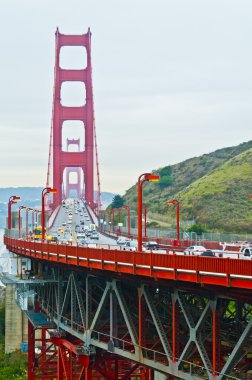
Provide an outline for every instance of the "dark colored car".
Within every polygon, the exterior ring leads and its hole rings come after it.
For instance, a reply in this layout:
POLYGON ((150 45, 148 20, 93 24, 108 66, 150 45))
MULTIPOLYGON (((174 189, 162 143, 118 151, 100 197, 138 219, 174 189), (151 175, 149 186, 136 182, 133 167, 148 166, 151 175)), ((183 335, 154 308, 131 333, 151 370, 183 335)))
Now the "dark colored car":
POLYGON ((150 242, 146 242, 144 245, 144 247, 148 250, 155 250, 159 248, 159 246, 157 242, 153 241, 148 241, 150 242))
POLYGON ((202 252, 200 256, 213 257, 215 257, 215 255, 212 250, 209 249, 207 250, 203 252, 202 252))

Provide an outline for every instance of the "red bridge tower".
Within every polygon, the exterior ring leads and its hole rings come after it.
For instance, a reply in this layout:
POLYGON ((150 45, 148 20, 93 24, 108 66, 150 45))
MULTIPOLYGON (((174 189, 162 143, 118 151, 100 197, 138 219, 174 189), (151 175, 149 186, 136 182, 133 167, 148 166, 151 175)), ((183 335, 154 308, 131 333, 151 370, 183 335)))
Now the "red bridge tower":
MULTIPOLYGON (((94 205, 94 139, 95 135, 93 97, 92 80, 91 55, 91 33, 89 28, 87 33, 82 35, 65 35, 60 33, 57 28, 56 35, 56 57, 55 68, 54 91, 53 105, 52 126, 51 141, 53 156, 53 187, 57 189, 57 193, 53 203, 55 205, 62 200, 63 175, 65 168, 67 173, 75 168, 79 168, 83 172, 84 180, 84 189, 80 189, 82 184, 78 183, 76 187, 82 191, 87 202, 93 207, 94 205), (76 120, 81 121, 83 124, 85 139, 84 151, 71 152, 62 150, 62 126, 65 121, 74 121, 76 120), (87 57, 87 66, 83 69, 64 69, 60 67, 60 51, 63 46, 81 46, 86 49, 87 57), (61 103, 61 90, 63 82, 83 82, 86 88, 86 99, 83 99, 83 105, 76 107, 63 106, 61 103)), ((48 182, 50 167, 50 153, 49 160, 47 182, 48 182)), ((80 181, 82 176, 78 175, 78 181, 80 181)))

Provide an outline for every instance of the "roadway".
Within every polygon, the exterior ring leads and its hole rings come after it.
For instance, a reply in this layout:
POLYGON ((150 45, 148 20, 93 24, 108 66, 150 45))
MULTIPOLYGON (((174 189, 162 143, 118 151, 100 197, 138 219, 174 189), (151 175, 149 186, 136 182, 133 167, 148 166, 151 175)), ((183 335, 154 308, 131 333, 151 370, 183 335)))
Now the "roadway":
MULTIPOLYGON (((91 231, 91 228, 96 229, 90 214, 85 204, 82 200, 67 199, 65 204, 61 206, 55 219, 49 234, 57 236, 59 244, 66 244, 86 246, 90 248, 103 248, 127 250, 136 250, 136 247, 127 248, 127 247, 120 245, 116 243, 116 238, 106 236, 96 230, 96 234, 97 239, 91 238, 92 234, 86 235, 87 231, 91 231)), ((217 250, 212 250, 215 257, 251 259, 251 256, 247 257, 241 253, 217 250)), ((167 248, 163 247, 163 249, 159 249, 157 250, 153 249, 152 252, 162 254, 173 253, 177 255, 184 255, 184 251, 172 250, 168 246, 167 248)), ((151 251, 143 247, 143 251, 149 252, 151 251)), ((204 251, 196 253, 194 254, 199 256, 204 251)))
POLYGON ((67 200, 64 205, 61 206, 51 229, 50 230, 50 235, 58 235, 58 243, 65 244, 71 242, 72 245, 80 244, 82 242, 81 244, 96 247, 104 247, 108 248, 109 245, 112 248, 121 247, 116 244, 116 239, 109 237, 97 232, 98 239, 93 239, 89 236, 84 236, 85 233, 92 228, 96 229, 95 228, 85 204, 82 200, 75 201, 71 200, 67 200), (85 244, 83 241, 85 238, 85 244))

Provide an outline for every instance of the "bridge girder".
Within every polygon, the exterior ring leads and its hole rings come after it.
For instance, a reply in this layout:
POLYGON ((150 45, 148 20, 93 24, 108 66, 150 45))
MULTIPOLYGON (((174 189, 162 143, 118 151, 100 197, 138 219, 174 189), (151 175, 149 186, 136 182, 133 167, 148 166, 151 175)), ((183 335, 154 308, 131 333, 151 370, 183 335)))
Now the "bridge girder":
POLYGON ((251 338, 251 323, 252 306, 239 300, 219 297, 208 291, 194 294, 165 285, 158 286, 115 279, 97 277, 84 272, 70 272, 59 269, 53 269, 52 273, 54 281, 37 287, 36 291, 39 296, 42 310, 56 323, 58 331, 62 331, 82 341, 86 351, 92 355, 93 351, 106 353, 122 359, 132 361, 141 366, 146 366, 170 376, 183 379, 227 379, 231 376, 238 378, 251 368, 246 356, 252 351, 251 338))

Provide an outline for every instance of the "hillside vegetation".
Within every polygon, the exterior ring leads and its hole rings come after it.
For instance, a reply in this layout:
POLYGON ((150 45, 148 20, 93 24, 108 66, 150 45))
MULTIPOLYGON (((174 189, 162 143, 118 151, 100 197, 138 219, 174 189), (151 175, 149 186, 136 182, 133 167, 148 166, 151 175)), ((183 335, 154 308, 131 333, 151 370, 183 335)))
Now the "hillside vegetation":
MULTIPOLYGON (((180 201, 181 209, 181 220, 194 220, 198 223, 205 224, 208 229, 235 232, 252 232, 252 202, 249 196, 252 192, 252 141, 233 147, 223 148, 211 153, 189 159, 180 163, 152 171, 159 174, 161 178, 160 183, 145 183, 143 193, 143 199, 149 210, 156 214, 174 216, 174 210, 173 206, 167 204, 167 200, 176 198, 180 201)), ((126 191, 124 197, 125 203, 135 209, 137 206, 137 190, 136 185, 126 191)))

